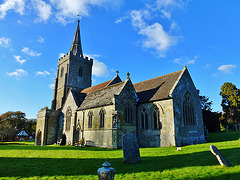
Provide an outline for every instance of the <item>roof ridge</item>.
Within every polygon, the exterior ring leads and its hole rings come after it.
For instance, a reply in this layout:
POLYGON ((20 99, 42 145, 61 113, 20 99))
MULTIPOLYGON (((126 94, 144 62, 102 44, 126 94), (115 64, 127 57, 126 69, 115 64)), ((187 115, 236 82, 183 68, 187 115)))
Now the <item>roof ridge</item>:
POLYGON ((139 83, 134 83, 133 85, 144 82, 156 79, 166 76, 171 75, 177 73, 181 71, 182 71, 184 70, 180 70, 178 71, 177 71, 167 74, 160 76, 150 79, 138 82, 139 83))
POLYGON ((88 93, 85 94, 88 94, 102 90, 106 89, 107 88, 115 86, 125 82, 126 81, 123 81, 112 85, 101 88, 94 91, 92 91, 88 93))

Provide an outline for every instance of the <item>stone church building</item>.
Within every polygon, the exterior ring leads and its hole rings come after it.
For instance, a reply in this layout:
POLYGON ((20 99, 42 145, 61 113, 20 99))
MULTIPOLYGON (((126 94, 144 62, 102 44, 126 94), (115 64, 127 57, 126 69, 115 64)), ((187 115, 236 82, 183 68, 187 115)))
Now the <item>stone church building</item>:
POLYGON ((90 146, 113 148, 122 148, 122 136, 127 133, 135 134, 141 147, 153 147, 176 146, 205 142, 204 130, 200 100, 197 90, 186 67, 178 71, 134 84, 133 85, 128 72, 126 80, 122 80, 117 73, 113 79, 91 87, 92 81, 92 71, 93 59, 84 56, 82 49, 80 35, 79 20, 72 44, 69 52, 58 60, 58 67, 51 109, 43 109, 38 112, 36 132, 36 145, 44 145, 57 143, 65 134, 67 144, 73 145, 81 139, 83 139, 84 144, 90 146))

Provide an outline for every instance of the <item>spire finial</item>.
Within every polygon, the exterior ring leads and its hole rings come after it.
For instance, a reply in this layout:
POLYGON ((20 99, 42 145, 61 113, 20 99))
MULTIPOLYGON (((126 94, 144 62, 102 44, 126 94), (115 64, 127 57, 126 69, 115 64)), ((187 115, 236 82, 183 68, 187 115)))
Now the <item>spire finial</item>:
POLYGON ((118 76, 119 71, 117 69, 116 73, 118 76))
MULTIPOLYGON (((79 24, 80 20, 78 18, 78 22, 77 26, 73 40, 72 45, 70 49, 70 51, 72 51, 74 55, 79 55, 77 56, 83 57, 82 47, 81 44, 80 33, 80 29, 79 24)), ((79 14, 78 16, 80 16, 79 14)))
POLYGON ((128 73, 127 71, 127 79, 131 78, 129 77, 130 75, 129 71, 128 73))

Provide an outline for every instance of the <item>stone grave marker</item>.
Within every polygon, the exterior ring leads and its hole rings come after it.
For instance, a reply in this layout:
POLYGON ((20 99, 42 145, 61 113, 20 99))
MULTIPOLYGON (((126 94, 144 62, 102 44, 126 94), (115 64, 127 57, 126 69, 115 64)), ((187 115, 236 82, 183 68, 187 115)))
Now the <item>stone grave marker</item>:
POLYGON ((141 160, 140 155, 139 148, 136 136, 133 134, 129 134, 131 133, 127 134, 126 134, 122 136, 122 142, 123 152, 124 162, 127 163, 136 163, 140 161, 141 160))
POLYGON ((222 156, 217 148, 218 147, 216 147, 213 145, 211 145, 210 148, 211 152, 215 155, 218 160, 220 164, 220 165, 228 167, 230 167, 233 165, 223 156, 222 156))

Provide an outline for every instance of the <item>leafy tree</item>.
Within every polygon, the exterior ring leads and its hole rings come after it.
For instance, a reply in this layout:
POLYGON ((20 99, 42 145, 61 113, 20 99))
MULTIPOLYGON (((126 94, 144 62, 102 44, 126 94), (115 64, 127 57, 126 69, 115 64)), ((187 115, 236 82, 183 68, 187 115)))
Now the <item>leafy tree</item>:
POLYGON ((4 120, 0 120, 0 139, 3 144, 3 141, 7 141, 10 137, 12 139, 15 134, 14 132, 16 131, 14 125, 12 124, 8 121, 4 120))
POLYGON ((212 112, 212 101, 210 101, 210 98, 206 96, 201 95, 198 97, 200 97, 202 109, 203 121, 206 128, 207 126, 207 128, 209 132, 213 132, 220 131, 220 125, 219 118, 221 117, 221 113, 217 112, 212 112))
POLYGON ((212 104, 212 101, 209 101, 209 97, 201 95, 198 97, 200 97, 202 108, 202 110, 208 111, 212 111, 212 106, 211 108, 212 104))
POLYGON ((25 117, 25 113, 23 113, 20 111, 12 112, 14 111, 8 111, 0 116, 0 138, 2 142, 5 138, 7 141, 10 137, 12 139, 15 135, 17 131, 22 130, 20 129, 24 128, 24 124, 27 119, 25 117))
POLYGON ((240 91, 234 84, 227 82, 222 85, 220 94, 222 97, 222 101, 221 105, 225 114, 225 118, 226 118, 228 122, 233 122, 233 125, 235 125, 235 122, 240 120, 239 114, 240 102, 240 91))

